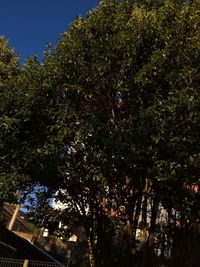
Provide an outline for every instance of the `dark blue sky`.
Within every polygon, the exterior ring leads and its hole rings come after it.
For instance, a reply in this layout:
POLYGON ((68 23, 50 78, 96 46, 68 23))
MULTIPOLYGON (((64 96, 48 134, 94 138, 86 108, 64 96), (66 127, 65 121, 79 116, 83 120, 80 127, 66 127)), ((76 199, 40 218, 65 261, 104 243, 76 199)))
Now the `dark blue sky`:
POLYGON ((42 52, 44 51, 46 43, 50 43, 55 44, 62 32, 66 30, 69 24, 73 21, 76 16, 80 15, 85 16, 89 10, 97 6, 100 1, 98 0, 0 0, 0 35, 4 35, 9 41, 10 46, 15 48, 15 51, 21 56, 21 62, 27 57, 35 53, 39 56, 40 60, 42 57, 42 52))

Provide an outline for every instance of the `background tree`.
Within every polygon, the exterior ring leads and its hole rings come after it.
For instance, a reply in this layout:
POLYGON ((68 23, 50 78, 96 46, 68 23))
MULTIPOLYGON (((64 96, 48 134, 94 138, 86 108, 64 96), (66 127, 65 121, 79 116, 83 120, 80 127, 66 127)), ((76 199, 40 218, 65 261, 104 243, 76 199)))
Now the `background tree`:
POLYGON ((14 52, 8 45, 7 41, 4 37, 0 37, 0 130, 0 193, 0 199, 1 205, 4 200, 12 199, 13 195, 13 191, 14 179, 11 174, 16 172, 15 168, 12 163, 14 160, 14 146, 16 146, 15 133, 15 129, 14 124, 16 123, 16 119, 14 115, 16 110, 17 106, 15 95, 16 95, 15 88, 15 84, 18 78, 20 72, 18 60, 18 56, 14 52))

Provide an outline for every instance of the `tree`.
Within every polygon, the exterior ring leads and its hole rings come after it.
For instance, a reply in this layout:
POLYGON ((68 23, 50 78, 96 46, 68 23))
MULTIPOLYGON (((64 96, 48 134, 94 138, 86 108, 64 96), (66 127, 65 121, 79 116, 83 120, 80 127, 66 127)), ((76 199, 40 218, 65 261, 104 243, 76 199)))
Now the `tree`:
MULTIPOLYGON (((198 183, 199 161, 199 76, 198 65, 200 53, 199 46, 200 39, 198 1, 144 1, 112 1, 105 0, 83 20, 80 16, 62 36, 55 49, 51 48, 45 52, 46 58, 42 64, 30 62, 23 73, 21 80, 29 89, 29 97, 21 104, 25 120, 21 120, 17 129, 19 138, 18 168, 28 179, 28 183, 38 183, 45 186, 45 191, 38 193, 37 211, 33 213, 42 224, 56 226, 55 219, 68 226, 67 232, 73 231, 79 226, 83 226, 95 258, 96 266, 129 266, 136 261, 136 230, 140 228, 144 238, 143 250, 144 262, 138 264, 155 266, 154 248, 152 241, 157 230, 162 237, 160 245, 163 257, 165 246, 165 236, 173 242, 173 253, 176 265, 190 266, 191 257, 177 257, 180 251, 187 253, 187 246, 191 248, 192 241, 179 250, 180 238, 175 222, 180 219, 183 232, 189 233, 188 224, 197 225, 199 212, 198 206, 199 196, 185 189, 184 183, 198 183), (164 229, 156 223, 158 209, 160 201, 167 211, 169 220, 164 229), (65 209, 56 211, 48 207, 45 217, 44 202, 47 207, 51 196, 66 204, 65 209), (120 239, 119 227, 124 236, 120 239)), ((62 235, 67 235, 66 230, 64 226, 62 235)))

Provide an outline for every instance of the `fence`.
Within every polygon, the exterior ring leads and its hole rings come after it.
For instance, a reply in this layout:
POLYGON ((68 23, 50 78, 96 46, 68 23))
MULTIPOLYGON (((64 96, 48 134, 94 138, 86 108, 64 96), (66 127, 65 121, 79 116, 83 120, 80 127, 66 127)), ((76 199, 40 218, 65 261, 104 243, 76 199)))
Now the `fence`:
POLYGON ((4 258, 0 258, 0 267, 67 267, 67 265, 65 265, 53 262, 38 261, 34 260, 24 260, 18 259, 4 258))

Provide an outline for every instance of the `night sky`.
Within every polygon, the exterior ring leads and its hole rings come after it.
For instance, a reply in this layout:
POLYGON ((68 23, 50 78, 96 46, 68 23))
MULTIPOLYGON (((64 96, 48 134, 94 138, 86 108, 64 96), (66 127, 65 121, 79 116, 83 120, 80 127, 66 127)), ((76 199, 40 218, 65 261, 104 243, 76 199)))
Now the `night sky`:
POLYGON ((15 50, 20 56, 22 63, 25 58, 34 54, 37 54, 40 60, 42 59, 42 53, 44 50, 47 43, 51 43, 54 45, 59 38, 61 33, 67 30, 68 27, 78 15, 86 16, 89 10, 97 6, 100 1, 98 0, 0 0, 0 34, 7 38, 11 47, 15 48, 15 50))

